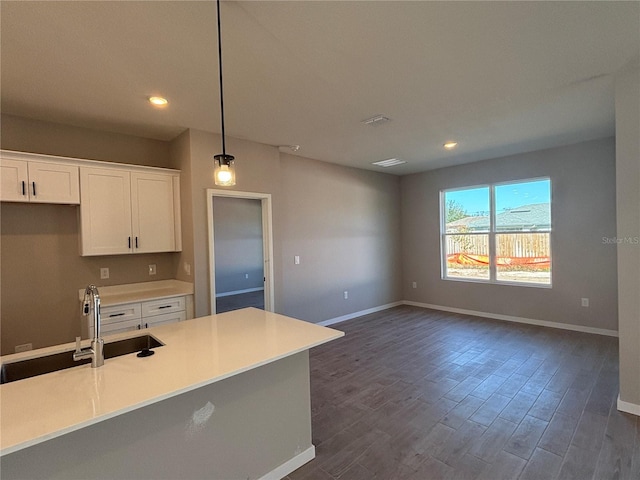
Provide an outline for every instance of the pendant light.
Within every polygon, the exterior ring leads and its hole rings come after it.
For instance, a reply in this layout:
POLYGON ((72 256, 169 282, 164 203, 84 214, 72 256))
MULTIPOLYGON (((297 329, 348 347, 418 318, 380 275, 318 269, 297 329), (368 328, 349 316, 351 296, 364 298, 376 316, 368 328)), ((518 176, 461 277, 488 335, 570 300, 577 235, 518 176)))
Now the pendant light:
POLYGON ((236 184, 236 179, 234 161, 234 156, 230 155, 226 153, 225 135, 224 110, 223 81, 222 54, 221 37, 220 4, 220 0, 217 0, 217 22, 218 44, 219 74, 220 100, 221 120, 222 154, 218 154, 214 156, 214 176, 215 184, 221 186, 232 186, 236 184))

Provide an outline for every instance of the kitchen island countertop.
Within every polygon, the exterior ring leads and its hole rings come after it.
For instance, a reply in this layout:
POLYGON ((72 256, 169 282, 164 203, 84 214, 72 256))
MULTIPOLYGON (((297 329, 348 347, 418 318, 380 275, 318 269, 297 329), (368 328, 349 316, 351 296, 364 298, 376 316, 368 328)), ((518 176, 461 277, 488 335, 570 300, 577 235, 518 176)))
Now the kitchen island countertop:
MULTIPOLYGON (((91 368, 90 364, 5 384, 0 386, 1 455, 5 455, 183 393, 191 391, 301 352, 343 336, 343 332, 253 308, 249 308, 148 329, 144 331, 162 342, 164 346, 156 348, 154 355, 142 359, 132 354, 105 360, 104 367, 91 368)), ((2 363, 74 349, 75 345, 70 343, 53 347, 1 357, 2 363)), ((140 331, 110 336, 107 341, 138 336, 140 331)))

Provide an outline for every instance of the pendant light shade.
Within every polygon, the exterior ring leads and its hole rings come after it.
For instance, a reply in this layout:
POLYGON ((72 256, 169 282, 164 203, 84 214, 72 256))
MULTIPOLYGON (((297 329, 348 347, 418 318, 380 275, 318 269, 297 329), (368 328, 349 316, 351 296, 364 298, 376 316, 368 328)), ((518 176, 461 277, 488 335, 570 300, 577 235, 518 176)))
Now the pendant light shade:
POLYGON ((234 156, 223 154, 214 155, 214 161, 215 165, 214 174, 215 184, 221 186, 232 186, 236 184, 236 178, 234 162, 234 156))
POLYGON ((226 153, 224 110, 223 79, 222 54, 221 37, 220 4, 220 0, 217 0, 217 22, 218 44, 219 74, 219 81, 221 120, 222 154, 218 154, 214 156, 214 180, 216 185, 221 186, 232 186, 236 184, 236 179, 234 161, 234 156, 230 155, 226 153))

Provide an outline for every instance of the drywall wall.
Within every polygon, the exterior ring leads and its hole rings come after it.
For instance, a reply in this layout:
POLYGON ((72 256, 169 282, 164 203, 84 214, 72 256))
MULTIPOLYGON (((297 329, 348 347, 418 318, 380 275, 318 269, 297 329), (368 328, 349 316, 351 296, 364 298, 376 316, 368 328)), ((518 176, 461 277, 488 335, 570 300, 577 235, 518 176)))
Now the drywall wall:
POLYGON ((349 168, 283 154, 281 158, 282 188, 282 237, 283 313, 312 322, 319 322, 401 300, 400 227, 399 209, 400 205, 400 180, 397 176, 349 168), (294 256, 300 256, 300 264, 294 264, 294 256), (348 299, 344 298, 344 291, 348 291, 348 299))
MULTIPOLYGON (((318 322, 401 300, 400 283, 400 220, 398 215, 400 198, 399 178, 391 175, 348 168, 280 153, 276 147, 228 137, 226 151, 236 156, 237 184, 229 190, 272 194, 273 223, 275 311, 308 321, 318 322), (301 256, 301 264, 294 265, 294 255, 301 256), (343 290, 349 291, 349 300, 343 298, 343 290)), ((220 135, 194 130, 188 133, 190 166, 184 166, 186 147, 175 147, 176 161, 184 173, 190 172, 192 210, 182 212, 193 217, 193 239, 184 234, 183 243, 192 239, 193 247, 190 257, 186 245, 179 262, 193 264, 196 316, 209 314, 208 250, 206 188, 215 188, 212 175, 212 155, 220 151, 220 135)))
POLYGON ((88 129, 84 128, 41 121, 3 114, 1 118, 1 130, 0 145, 2 149, 104 161, 169 168, 170 157, 169 142, 88 129))
MULTIPOLYGON (((78 290, 91 283, 98 285, 112 285, 175 278, 178 258, 176 253, 90 257, 80 257, 78 253, 78 206, 9 203, 0 204, 0 309, 2 336, 0 350, 2 354, 14 353, 14 346, 32 342, 34 348, 73 341, 81 331, 78 290), (110 278, 106 280, 99 279, 102 266, 110 268, 110 278), (156 276, 148 276, 148 264, 157 264, 156 276)), ((2 115, 2 149, 106 160, 106 152, 119 162, 168 167, 169 155, 168 144, 163 142, 46 123, 2 115)))
POLYGON ((611 330, 617 330, 617 287, 616 246, 604 240, 616 236, 615 143, 613 137, 579 144, 435 170, 402 178, 403 289, 405 300, 447 307, 611 330), (552 288, 488 284, 445 280, 441 279, 439 192, 444 189, 548 176, 552 180, 552 288), (590 308, 581 307, 582 297, 590 298, 590 308), (418 288, 412 288, 412 282, 417 282, 418 288))
POLYGON ((260 200, 222 197, 213 197, 213 206, 215 258, 215 281, 216 295, 250 289, 262 288, 264 275, 262 225, 262 205, 260 200))
MULTIPOLYGON (((210 315, 209 248, 208 244, 206 190, 210 188, 222 188, 215 186, 213 178, 213 155, 221 151, 220 135, 197 130, 190 130, 173 141, 188 142, 188 145, 172 146, 171 151, 175 156, 172 160, 174 167, 182 169, 182 176, 188 176, 182 181, 191 185, 188 192, 190 204, 183 203, 183 251, 179 258, 180 265, 190 264, 195 297, 194 302, 196 316, 210 315)), ((275 310, 280 312, 282 286, 280 268, 281 258, 278 246, 281 242, 280 170, 279 153, 277 148, 259 143, 228 137, 226 141, 226 151, 236 157, 237 184, 228 190, 268 193, 272 194, 273 217, 274 271, 275 310)))
POLYGON ((616 126, 616 175, 617 212, 618 288, 619 333, 620 379, 620 400, 634 408, 634 413, 640 414, 640 69, 637 60, 616 78, 615 92, 616 126))

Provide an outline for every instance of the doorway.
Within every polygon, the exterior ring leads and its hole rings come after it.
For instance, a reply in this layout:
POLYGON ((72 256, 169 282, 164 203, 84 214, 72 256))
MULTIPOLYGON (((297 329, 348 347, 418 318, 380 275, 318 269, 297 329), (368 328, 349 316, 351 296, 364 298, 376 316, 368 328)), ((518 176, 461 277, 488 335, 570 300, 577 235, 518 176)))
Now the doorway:
POLYGON ((267 194, 208 189, 207 193, 210 266, 210 306, 212 314, 248 307, 254 307, 273 312, 273 287, 271 204, 271 195, 267 194))

